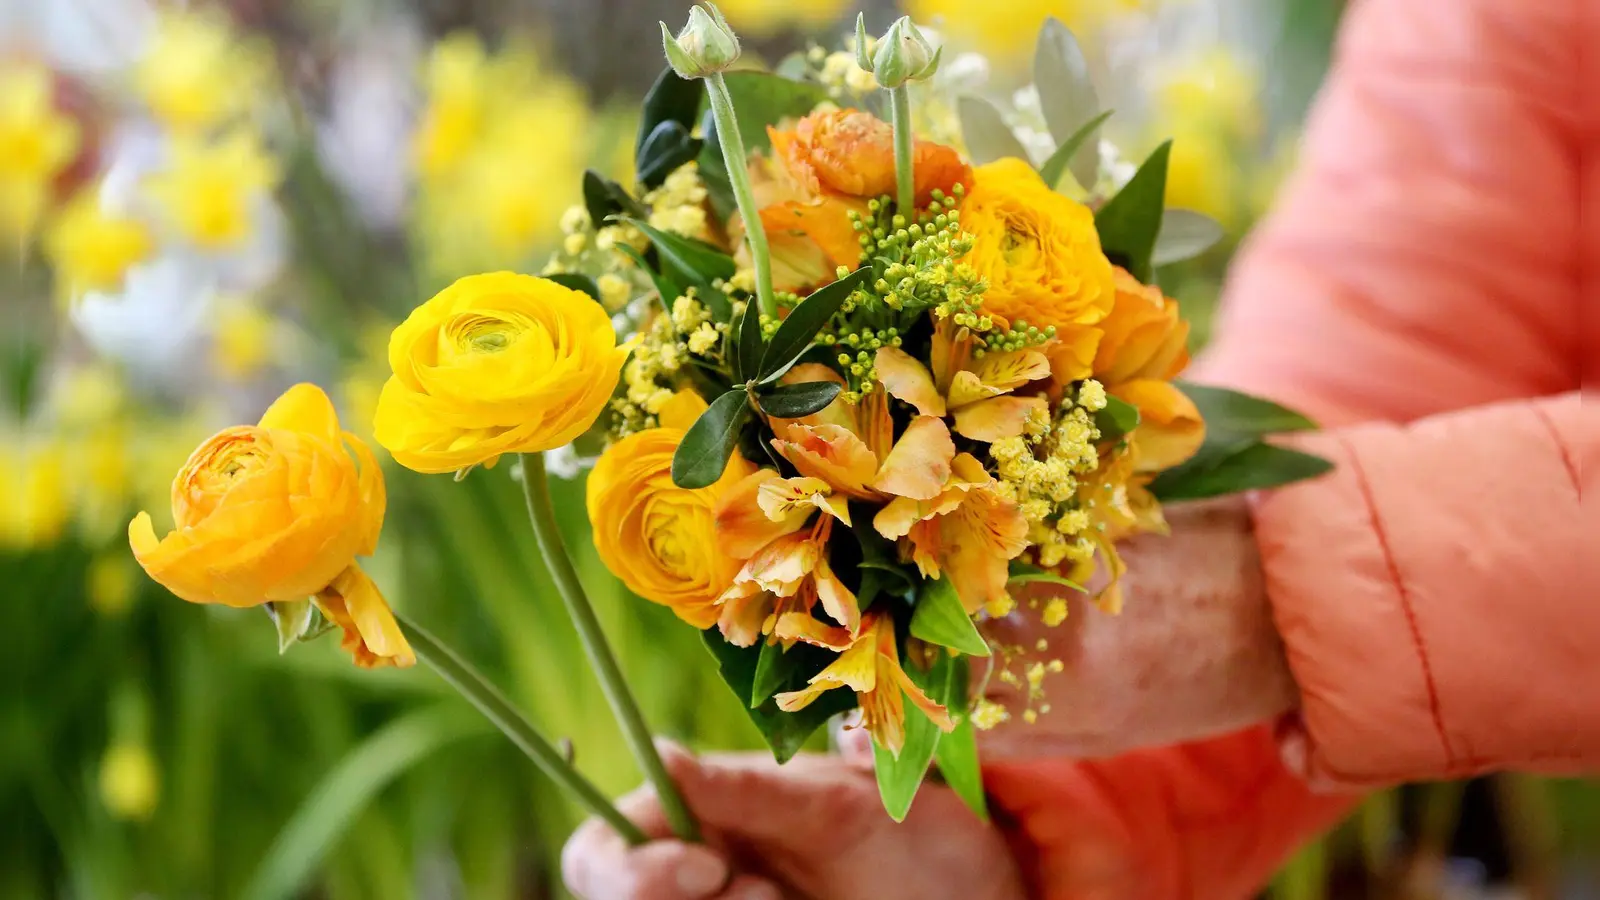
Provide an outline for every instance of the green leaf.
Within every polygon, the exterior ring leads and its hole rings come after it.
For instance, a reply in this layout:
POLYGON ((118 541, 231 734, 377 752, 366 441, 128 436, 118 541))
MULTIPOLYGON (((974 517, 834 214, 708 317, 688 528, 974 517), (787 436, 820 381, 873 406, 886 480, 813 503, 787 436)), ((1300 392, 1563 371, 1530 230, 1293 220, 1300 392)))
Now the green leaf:
POLYGON ((1314 430, 1317 426, 1312 420, 1301 414, 1271 401, 1229 389, 1179 381, 1178 388, 1195 403, 1201 414, 1209 434, 1224 435, 1232 437, 1255 437, 1288 432, 1314 430))
MULTIPOLYGON (((857 705, 856 695, 848 689, 829 690, 804 709, 792 713, 779 710, 775 700, 768 698, 755 708, 750 707, 761 651, 756 647, 740 648, 726 642, 715 627, 702 632, 703 642, 717 661, 719 674, 738 699, 739 704, 771 749, 777 762, 785 763, 801 750, 811 735, 830 718, 857 705)), ((798 665, 786 684, 792 688, 812 674, 798 665)))
POLYGON ((1158 267, 1199 256, 1220 241, 1224 235, 1224 228, 1213 219, 1199 212, 1178 208, 1169 208, 1164 210, 1160 229, 1152 255, 1152 265, 1158 267))
MULTIPOLYGON (((896 546, 881 536, 870 524, 865 527, 856 527, 848 530, 856 538, 862 554, 861 568, 892 576, 898 584, 900 590, 908 593, 917 588, 922 579, 913 577, 898 560, 896 546)), ((878 508, 859 501, 848 504, 852 521, 859 523, 870 523, 878 508)))
MULTIPOLYGON (((873 747, 875 770, 881 799, 888 814, 897 822, 903 821, 908 813, 917 792, 936 753, 942 734, 937 725, 914 704, 907 702, 904 706, 905 722, 903 744, 897 756, 874 742, 873 747)), ((907 659, 903 664, 907 673, 935 702, 943 702, 947 684, 933 682, 930 672, 925 672, 907 659)))
POLYGON ((987 657, 992 652, 978 630, 951 581, 946 575, 936 579, 923 581, 910 623, 910 635, 930 643, 952 648, 972 656, 987 657))
POLYGON ((761 410, 769 416, 788 419, 800 418, 814 414, 827 407, 841 393, 843 386, 835 381, 818 381, 785 385, 761 395, 758 400, 761 410))
POLYGON ((763 381, 771 381, 782 375, 807 349, 815 336, 829 321, 855 289, 872 274, 871 266, 865 266, 822 288, 801 301, 780 324, 763 355, 757 377, 763 381))
POLYGON ((764 345, 761 329, 759 311, 755 302, 751 301, 746 303, 745 312, 741 315, 737 332, 736 355, 733 369, 736 381, 741 382, 755 375, 755 371, 759 365, 764 345))
POLYGON ((1103 250, 1112 261, 1124 266, 1135 278, 1147 284, 1151 279, 1151 259, 1162 220, 1171 140, 1160 145, 1146 160, 1126 185, 1096 212, 1095 219, 1103 250))
MULTIPOLYGON (((1096 143, 1095 137, 1099 128, 1112 114, 1112 110, 1105 110, 1087 121, 1081 126, 1059 146, 1039 169, 1041 179, 1054 190, 1059 185, 1061 177, 1085 143, 1096 143)), ((1074 168, 1074 177, 1085 190, 1092 188, 1098 176, 1098 170, 1081 175, 1074 168)))
POLYGON ((1061 585, 1080 592, 1086 592, 1085 588, 1077 583, 1054 572, 1014 559, 1009 565, 1008 576, 1008 584, 1045 583, 1061 585))
POLYGON ((1100 432, 1100 439, 1104 441, 1117 440, 1134 431, 1140 421, 1140 415, 1137 407, 1113 395, 1107 394, 1105 407, 1095 413, 1095 423, 1100 432))
MULTIPOLYGON (((1084 53, 1072 32, 1058 19, 1051 17, 1044 24, 1039 34, 1034 61, 1034 79, 1044 117, 1051 135, 1059 142, 1066 143, 1071 135, 1100 112, 1099 101, 1084 53)), ((1099 167, 1099 141, 1083 140, 1073 155, 1070 167, 1081 184, 1092 185, 1099 167)))
POLYGON ((645 189, 652 189, 661 185, 669 174, 683 164, 695 159, 701 148, 701 141, 692 137, 689 130, 683 125, 673 120, 659 123, 639 152, 636 163, 638 181, 645 189))
POLYGON ((1000 111, 992 104, 983 98, 972 96, 960 96, 958 100, 958 115, 964 140, 973 163, 980 165, 999 159, 1011 157, 1027 161, 1029 157, 1026 150, 1005 121, 1000 111))
POLYGON ((945 705, 956 726, 954 731, 944 734, 936 745, 934 759, 945 782, 981 820, 988 821, 988 812, 982 780, 975 729, 970 716, 969 681, 969 663, 967 657, 941 653, 932 668, 931 681, 945 683, 945 705))
POLYGON ((606 178, 594 170, 585 170, 582 183, 582 190, 585 206, 594 228, 605 226, 607 218, 620 213, 637 216, 644 215, 643 207, 620 185, 606 178))
POLYGON ((758 708, 783 688, 798 666, 799 654, 786 653, 780 642, 763 642, 760 646, 760 652, 753 680, 749 706, 753 709, 758 708))
POLYGON ((1208 459, 1202 454, 1179 466, 1161 473, 1149 484, 1149 490, 1162 502, 1201 499, 1250 490, 1268 489, 1319 476, 1331 470, 1334 466, 1328 460, 1309 454, 1256 441, 1216 459, 1208 459))
POLYGON ((586 294, 598 302, 601 298, 599 289, 594 279, 580 273, 559 273, 543 276, 548 280, 573 290, 579 291, 586 294))
POLYGON ((615 249, 633 260, 640 270, 647 274, 664 304, 668 304, 683 293, 684 287, 669 276, 657 271, 638 250, 628 244, 618 243, 615 249))
POLYGON ((641 116, 635 144, 635 157, 642 160, 646 155, 645 148, 662 123, 674 123, 681 127, 686 135, 691 132, 698 117, 705 89, 699 80, 681 78, 668 66, 659 75, 646 95, 641 107, 641 116))
MULTIPOLYGON (((625 220, 635 226, 649 238, 659 254, 664 271, 670 274, 682 284, 701 286, 701 299, 709 304, 708 293, 719 291, 711 287, 713 280, 731 278, 737 267, 732 258, 706 242, 685 237, 658 229, 639 218, 630 217, 625 220)), ((663 298, 669 304, 673 298, 663 298)))
POLYGON ((749 415, 748 396, 743 389, 728 391, 713 401, 689 429, 675 452, 671 467, 672 481, 679 487, 693 489, 708 487, 720 478, 737 443, 740 431, 749 415))

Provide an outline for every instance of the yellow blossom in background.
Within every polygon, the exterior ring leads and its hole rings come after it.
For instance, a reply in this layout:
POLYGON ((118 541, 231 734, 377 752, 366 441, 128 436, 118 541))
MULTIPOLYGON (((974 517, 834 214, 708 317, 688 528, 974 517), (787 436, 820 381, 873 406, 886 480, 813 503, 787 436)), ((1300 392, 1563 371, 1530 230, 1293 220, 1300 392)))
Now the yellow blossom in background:
POLYGON ((49 545, 60 537, 70 519, 71 513, 64 445, 58 440, 40 440, 12 432, 0 433, 0 491, 0 544, 23 548, 49 545))
POLYGON ((147 49, 133 71, 133 88, 159 121, 178 131, 198 131, 217 126, 245 113, 260 102, 260 94, 270 77, 270 59, 265 48, 237 35, 225 16, 213 11, 169 9, 161 13, 147 49))
POLYGON ((118 741, 109 746, 101 761, 99 773, 100 799, 113 818, 123 820, 144 821, 156 810, 160 794, 160 781, 159 772, 148 747, 142 742, 118 741))
POLYGON ((630 349, 619 345, 608 314, 589 296, 545 279, 505 272, 465 276, 414 310, 392 335, 388 355, 392 374, 380 397, 374 427, 376 438, 403 466, 424 473, 454 472, 477 465, 493 465, 502 453, 541 452, 567 444, 592 426, 610 399, 630 349))
POLYGON ((850 0, 721 0, 716 6, 736 28, 757 35, 767 35, 788 28, 804 31, 815 31, 838 21, 843 14, 854 5, 850 0))
POLYGON ((146 224, 134 218, 108 211, 101 202, 98 185, 83 189, 59 212, 50 226, 45 241, 45 252, 54 270, 57 290, 63 297, 74 298, 90 291, 115 292, 120 289, 125 274, 130 267, 151 257, 155 250, 155 240, 146 224))
POLYGON ((279 322, 253 302, 225 302, 217 313, 214 330, 213 358, 216 369, 225 377, 235 380, 244 380, 259 372, 274 358, 274 340, 279 322))
POLYGON ((979 0, 906 0, 904 7, 917 22, 933 25, 953 44, 986 54, 995 65, 1025 69, 1029 65, 1040 28, 1047 18, 1056 17, 1077 32, 1093 29, 1117 14, 1138 10, 1150 5, 1150 0, 1006 0, 1002 3, 986 3, 979 0))
POLYGON ((98 613, 109 616, 119 615, 127 609, 135 593, 134 567, 125 553, 119 550, 98 554, 90 564, 86 573, 86 591, 90 605, 98 613))
POLYGON ((183 137, 174 142, 171 157, 163 171, 148 178, 146 189, 172 227, 186 240, 205 250, 236 249, 253 235, 257 201, 276 186, 281 176, 278 162, 266 152, 258 135, 241 128, 214 139, 183 137))
POLYGON ((381 593, 354 561, 375 551, 387 503, 383 477, 375 457, 360 439, 341 429, 332 404, 319 388, 305 383, 291 388, 268 409, 257 425, 226 428, 195 449, 172 485, 172 512, 175 530, 158 540, 150 514, 141 511, 129 525, 129 540, 135 557, 151 577, 187 602, 245 607, 312 597, 323 614, 343 630, 343 646, 360 666, 410 666, 416 659, 381 593))
POLYGON ((0 236, 11 240, 28 237, 49 206, 56 178, 70 166, 80 149, 83 134, 75 120, 56 109, 52 74, 47 68, 29 63, 0 62, 0 236))
POLYGON ((1196 123, 1232 139, 1246 141, 1258 138, 1263 127, 1260 78, 1238 52, 1218 45, 1179 66, 1171 66, 1156 75, 1158 86, 1154 93, 1155 108, 1153 118, 1165 128, 1183 131, 1185 123, 1196 123))

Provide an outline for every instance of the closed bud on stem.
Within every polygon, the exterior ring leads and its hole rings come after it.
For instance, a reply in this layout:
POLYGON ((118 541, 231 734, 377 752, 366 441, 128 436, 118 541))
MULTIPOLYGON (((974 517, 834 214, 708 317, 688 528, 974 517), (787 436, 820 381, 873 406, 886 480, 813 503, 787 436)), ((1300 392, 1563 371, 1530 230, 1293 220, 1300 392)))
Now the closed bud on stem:
POLYGON ((909 17, 904 16, 894 22, 882 38, 869 50, 863 15, 858 17, 855 47, 858 66, 872 72, 881 86, 893 90, 909 82, 925 80, 937 71, 943 48, 935 49, 909 17))
POLYGON ((676 37, 672 36, 665 22, 661 23, 664 51, 670 65, 677 74, 686 79, 701 78, 728 69, 740 56, 741 50, 737 37, 722 15, 709 1, 703 6, 691 7, 688 23, 676 37))

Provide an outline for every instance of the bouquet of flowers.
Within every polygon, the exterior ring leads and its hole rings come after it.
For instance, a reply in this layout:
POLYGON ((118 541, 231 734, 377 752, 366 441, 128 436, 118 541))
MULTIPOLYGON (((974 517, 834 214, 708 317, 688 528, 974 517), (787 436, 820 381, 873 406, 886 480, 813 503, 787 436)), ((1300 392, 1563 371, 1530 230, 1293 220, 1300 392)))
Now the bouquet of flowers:
MULTIPOLYGON (((374 434, 399 464, 419 472, 465 474, 514 453, 541 549, 627 736, 679 834, 692 839, 696 825, 667 778, 565 551, 550 508, 543 453, 595 433, 605 442, 587 482, 587 508, 600 558, 632 591, 701 630, 723 677, 781 762, 831 717, 860 708, 888 813, 903 818, 931 765, 981 816, 984 808, 975 732, 1012 712, 969 700, 973 676, 1007 654, 980 627, 989 618, 1031 614, 1058 625, 1069 590, 1089 593, 1107 613, 1120 608, 1118 539, 1164 528, 1161 503, 1283 484, 1325 472, 1327 462, 1264 442, 1268 434, 1312 427, 1303 417, 1261 399, 1174 381, 1187 364, 1188 323, 1152 279, 1154 265, 1202 251, 1221 231, 1198 214, 1164 209, 1167 146, 1133 169, 1113 164, 1097 135, 1104 120, 1080 47, 1058 21, 1044 27, 1034 68, 1041 109, 1055 148, 1037 167, 1000 113, 981 99, 952 97, 935 77, 942 55, 908 18, 874 41, 859 20, 851 52, 801 54, 773 71, 733 70, 741 48, 728 25, 709 3, 663 43, 670 66, 644 100, 633 186, 586 173, 583 205, 564 217, 565 242, 541 276, 498 273, 465 277, 419 307, 393 333, 374 434)), ((633 841, 643 836, 471 667, 416 625, 395 614, 354 560, 376 546, 384 510, 383 479, 371 452, 341 427, 325 395, 307 384, 289 391, 257 425, 226 430, 198 449, 173 486, 175 532, 159 541, 145 514, 131 526, 133 549, 149 573, 188 600, 268 608, 286 646, 337 627, 360 665, 431 663, 551 774, 633 841)))

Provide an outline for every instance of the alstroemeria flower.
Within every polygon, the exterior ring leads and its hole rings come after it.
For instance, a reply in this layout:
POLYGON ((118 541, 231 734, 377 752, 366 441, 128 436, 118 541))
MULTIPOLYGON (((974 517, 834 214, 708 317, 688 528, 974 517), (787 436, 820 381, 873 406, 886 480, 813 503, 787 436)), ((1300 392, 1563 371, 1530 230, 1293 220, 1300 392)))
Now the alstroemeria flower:
POLYGON ((953 416, 955 433, 988 443, 1022 434, 1031 416, 1048 414, 1048 400, 1044 395, 1020 396, 1011 393, 1029 383, 1049 378, 1053 370, 1045 348, 995 352, 973 359, 971 334, 945 319, 936 326, 932 352, 933 370, 903 350, 886 346, 877 351, 875 364, 880 381, 889 394, 915 407, 920 415, 938 417, 953 416))
POLYGON ((893 621, 886 614, 870 613, 864 618, 858 635, 834 662, 813 677, 802 690, 777 694, 779 708, 787 712, 799 711, 814 702, 822 693, 835 688, 847 688, 857 693, 863 715, 863 725, 878 744, 896 755, 904 745, 904 698, 909 697, 942 731, 953 731, 954 725, 945 708, 932 700, 912 681, 900 664, 893 621))

